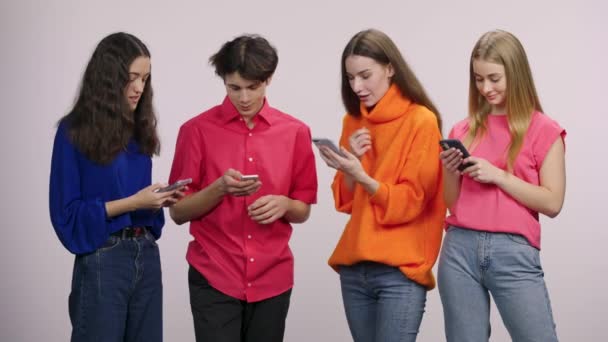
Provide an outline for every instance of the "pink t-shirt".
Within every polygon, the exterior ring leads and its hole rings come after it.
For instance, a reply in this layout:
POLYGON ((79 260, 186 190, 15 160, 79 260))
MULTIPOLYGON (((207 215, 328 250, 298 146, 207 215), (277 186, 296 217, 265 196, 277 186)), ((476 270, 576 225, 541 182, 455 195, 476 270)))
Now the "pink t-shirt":
MULTIPOLYGON (((461 187, 459 197, 450 209, 450 215, 446 220, 447 226, 451 225, 475 230, 519 234, 525 237, 533 247, 540 249, 540 224, 538 218, 538 213, 524 206, 494 184, 486 184, 480 183, 464 175, 461 181, 461 187)), ((558 137, 565 138, 566 132, 558 123, 542 113, 536 111, 532 117, 531 123, 525 136, 522 148, 514 164, 514 175, 530 184, 539 185, 540 181, 540 170, 547 152, 558 137)), ((501 169, 506 169, 506 156, 510 138, 508 123, 506 115, 489 115, 487 122, 487 132, 481 141, 474 149, 469 151, 472 156, 483 158, 501 169)), ((448 136, 463 141, 469 129, 468 118, 455 125, 448 136)))

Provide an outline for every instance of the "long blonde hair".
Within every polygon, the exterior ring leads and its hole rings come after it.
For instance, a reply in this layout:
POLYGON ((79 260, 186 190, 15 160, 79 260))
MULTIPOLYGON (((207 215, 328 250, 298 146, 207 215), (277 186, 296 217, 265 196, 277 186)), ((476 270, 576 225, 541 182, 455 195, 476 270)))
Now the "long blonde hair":
POLYGON ((507 154, 507 165, 510 172, 516 159, 522 147, 524 138, 534 111, 542 112, 542 108, 536 91, 531 71, 525 51, 521 43, 515 36, 508 32, 500 30, 484 33, 477 42, 473 49, 470 60, 469 109, 469 129, 468 134, 464 141, 466 146, 470 146, 484 135, 486 131, 486 121, 492 107, 480 93, 477 87, 473 67, 473 60, 480 60, 504 66, 507 85, 506 92, 506 112, 511 138, 507 154))

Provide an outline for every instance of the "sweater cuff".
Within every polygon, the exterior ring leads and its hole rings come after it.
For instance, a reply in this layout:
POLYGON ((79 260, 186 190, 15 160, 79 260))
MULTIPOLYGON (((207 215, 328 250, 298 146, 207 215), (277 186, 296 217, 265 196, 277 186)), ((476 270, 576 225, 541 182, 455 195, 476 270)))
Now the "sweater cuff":
POLYGON ((378 188, 376 192, 373 196, 371 196, 370 200, 372 204, 375 204, 383 208, 386 208, 388 204, 389 190, 388 185, 384 184, 385 183, 380 183, 378 188))

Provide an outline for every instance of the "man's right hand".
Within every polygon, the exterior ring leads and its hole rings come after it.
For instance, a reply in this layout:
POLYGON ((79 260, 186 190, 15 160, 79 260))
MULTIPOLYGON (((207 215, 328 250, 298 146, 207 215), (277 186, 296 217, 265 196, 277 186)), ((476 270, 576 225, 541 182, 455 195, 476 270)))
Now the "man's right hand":
POLYGON ((229 169, 218 179, 222 192, 225 194, 229 194, 233 196, 248 196, 257 192, 260 188, 262 184, 259 180, 250 180, 242 181, 240 180, 242 175, 240 172, 233 169, 229 169))

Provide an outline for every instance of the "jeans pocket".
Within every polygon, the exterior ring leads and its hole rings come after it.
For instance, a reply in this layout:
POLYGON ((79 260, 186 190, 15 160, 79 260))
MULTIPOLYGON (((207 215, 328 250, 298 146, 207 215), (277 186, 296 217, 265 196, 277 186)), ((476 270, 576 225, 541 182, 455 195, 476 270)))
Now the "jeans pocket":
POLYGON ((99 247, 97 251, 102 252, 108 251, 119 245, 120 241, 120 238, 115 236, 109 236, 109 237, 104 243, 101 247, 99 247))
POLYGON ((507 233, 506 232, 506 236, 511 240, 519 244, 528 246, 532 247, 527 239, 523 236, 519 234, 507 233))
POLYGON ((533 267, 541 268, 539 250, 531 245, 527 239, 523 236, 519 234, 507 233, 505 235, 512 241, 518 245, 525 246, 525 247, 521 249, 528 257, 530 262, 533 267))

